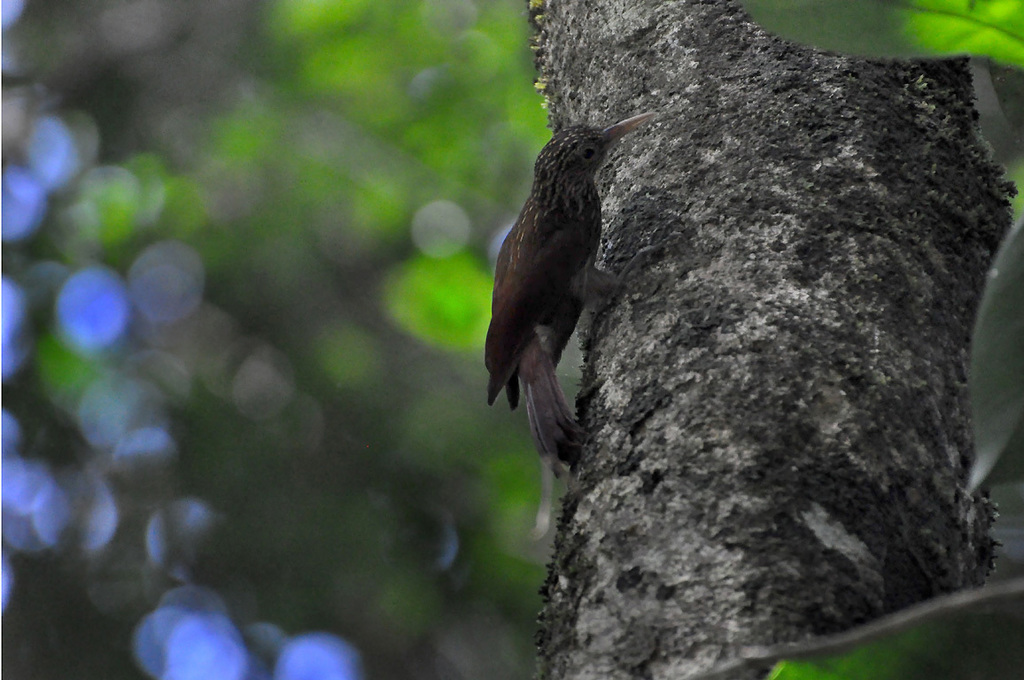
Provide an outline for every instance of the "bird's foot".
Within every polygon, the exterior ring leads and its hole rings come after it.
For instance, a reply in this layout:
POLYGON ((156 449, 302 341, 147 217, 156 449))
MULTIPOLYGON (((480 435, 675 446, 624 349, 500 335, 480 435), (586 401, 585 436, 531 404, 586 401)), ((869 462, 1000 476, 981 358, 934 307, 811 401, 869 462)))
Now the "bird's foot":
POLYGON ((622 286, 638 266, 646 261, 655 253, 663 249, 663 244, 646 245, 636 252, 617 277, 619 285, 622 286))
POLYGON ((585 298, 585 305, 595 310, 601 307, 622 291, 626 283, 639 265, 647 261, 651 255, 662 249, 662 245, 648 245, 637 251, 618 275, 593 267, 588 271, 586 281, 587 286, 585 298))

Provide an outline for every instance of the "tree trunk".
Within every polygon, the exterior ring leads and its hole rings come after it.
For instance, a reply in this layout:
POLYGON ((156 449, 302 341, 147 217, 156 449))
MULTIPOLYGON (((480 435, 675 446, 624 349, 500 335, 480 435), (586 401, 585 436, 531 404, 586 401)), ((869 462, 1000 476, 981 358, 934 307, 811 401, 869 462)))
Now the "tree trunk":
POLYGON ((656 247, 583 334, 586 360, 578 407, 590 438, 579 467, 579 487, 566 494, 539 633, 541 678, 683 678, 731 655, 738 646, 790 641, 838 631, 944 592, 982 583, 992 560, 991 505, 964 490, 972 450, 966 388, 966 360, 974 312, 993 250, 1009 222, 1007 188, 976 131, 970 75, 965 61, 884 63, 828 54, 787 43, 758 29, 733 2, 589 1, 536 6, 538 80, 547 95, 554 127, 581 122, 604 124, 645 111, 658 111, 657 119, 621 144, 603 175, 605 267, 616 271, 643 246, 656 247))

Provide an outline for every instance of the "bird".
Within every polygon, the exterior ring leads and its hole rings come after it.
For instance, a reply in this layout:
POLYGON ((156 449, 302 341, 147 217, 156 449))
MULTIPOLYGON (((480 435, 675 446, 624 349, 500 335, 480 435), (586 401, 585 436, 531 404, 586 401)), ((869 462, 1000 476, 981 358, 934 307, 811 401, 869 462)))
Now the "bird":
MULTIPOLYGON (((487 401, 491 406, 504 388, 511 410, 518 406, 522 386, 532 438, 544 464, 556 477, 564 477, 566 469, 575 469, 586 434, 576 420, 557 379, 555 369, 585 307, 616 289, 620 278, 594 265, 601 234, 601 201, 594 179, 608 152, 628 133, 653 118, 650 112, 631 117, 608 127, 572 126, 556 132, 537 157, 531 191, 498 253, 492 299, 492 314, 485 341, 485 365, 488 372, 487 401)), ((544 503, 550 503, 551 473, 545 473, 544 503)))

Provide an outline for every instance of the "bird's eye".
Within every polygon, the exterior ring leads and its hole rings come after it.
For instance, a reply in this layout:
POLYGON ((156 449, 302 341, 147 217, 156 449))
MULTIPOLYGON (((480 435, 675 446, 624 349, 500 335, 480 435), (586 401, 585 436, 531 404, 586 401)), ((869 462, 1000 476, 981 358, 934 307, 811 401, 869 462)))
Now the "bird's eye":
POLYGON ((587 147, 583 152, 583 157, 588 160, 593 158, 596 154, 596 150, 592 147, 587 147))

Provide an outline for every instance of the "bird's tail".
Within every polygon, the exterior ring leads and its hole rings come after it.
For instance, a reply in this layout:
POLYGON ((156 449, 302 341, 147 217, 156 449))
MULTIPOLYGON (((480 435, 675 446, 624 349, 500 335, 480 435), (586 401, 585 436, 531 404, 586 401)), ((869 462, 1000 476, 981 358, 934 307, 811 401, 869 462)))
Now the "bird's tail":
POLYGON ((579 458, 584 432, 575 419, 556 377, 554 364, 550 356, 542 347, 539 339, 534 339, 526 349, 519 363, 519 376, 523 383, 528 416, 532 436, 537 449, 544 461, 558 477, 562 477, 566 466, 571 468, 579 458))

